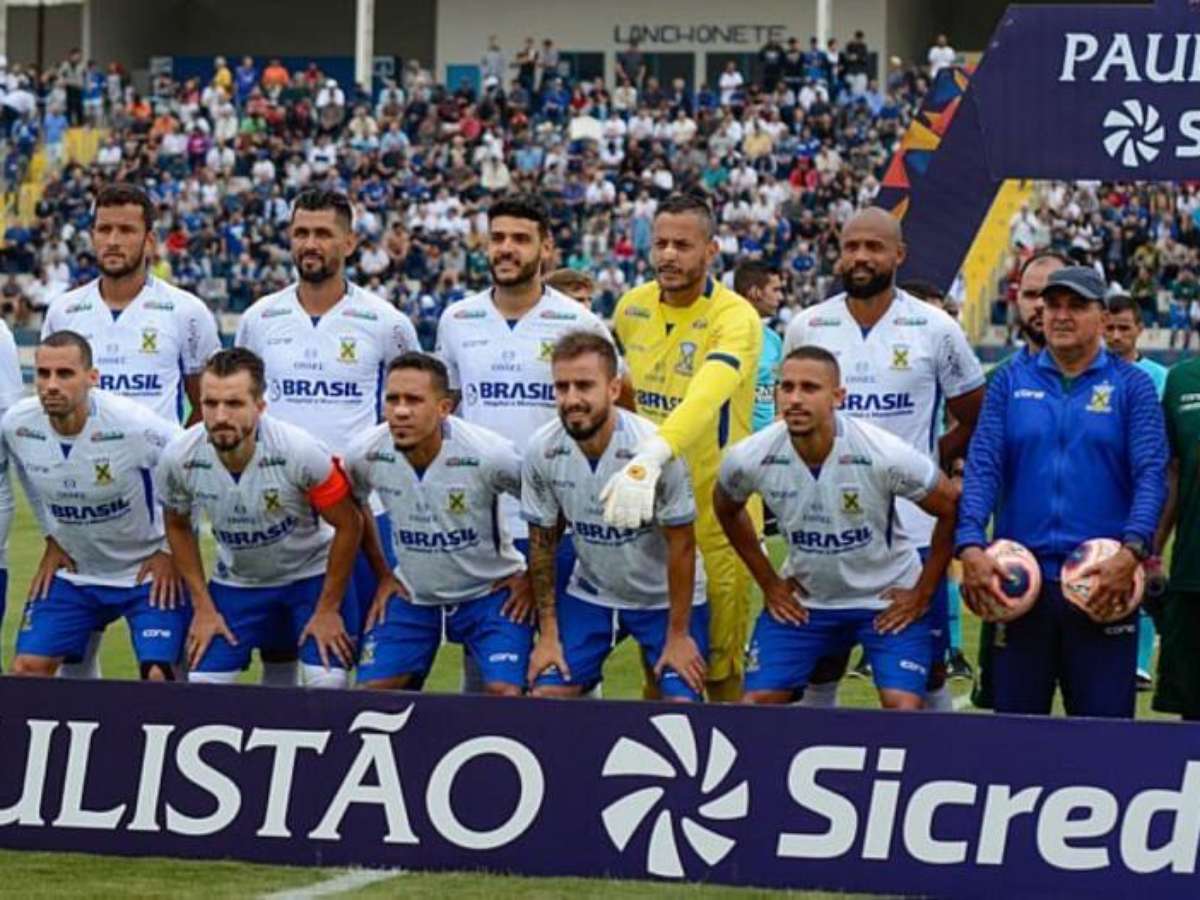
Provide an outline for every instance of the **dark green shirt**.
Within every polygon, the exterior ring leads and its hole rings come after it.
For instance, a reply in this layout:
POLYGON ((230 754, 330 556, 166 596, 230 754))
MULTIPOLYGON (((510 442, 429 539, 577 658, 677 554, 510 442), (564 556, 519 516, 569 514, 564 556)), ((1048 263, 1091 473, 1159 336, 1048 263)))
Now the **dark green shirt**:
POLYGON ((1176 527, 1170 574, 1172 588, 1190 591, 1200 591, 1200 358, 1175 364, 1168 373, 1162 400, 1172 457, 1179 462, 1179 487, 1176 511, 1176 527))

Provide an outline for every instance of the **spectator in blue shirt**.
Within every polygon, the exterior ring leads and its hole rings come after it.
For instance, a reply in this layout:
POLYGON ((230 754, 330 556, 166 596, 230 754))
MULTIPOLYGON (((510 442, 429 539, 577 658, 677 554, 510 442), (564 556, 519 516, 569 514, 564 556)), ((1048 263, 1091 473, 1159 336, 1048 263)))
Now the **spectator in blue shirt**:
POLYGON ((989 520, 995 515, 994 537, 1019 541, 1037 557, 1043 572, 1043 592, 1027 615, 997 628, 992 657, 994 707, 999 712, 1049 715, 1055 688, 1061 686, 1067 714, 1131 718, 1135 712, 1136 610, 1115 623, 1099 625, 1064 598, 1059 579, 1062 564, 1077 545, 1094 537, 1122 541, 1121 550, 1092 569, 1098 580, 1089 602, 1098 611, 1122 604, 1131 592, 1137 567, 1149 555, 1166 494, 1167 443, 1163 416, 1152 381, 1144 371, 1107 352, 1103 345, 1106 283, 1091 267, 1069 266, 1050 274, 1043 292, 1046 348, 1025 364, 1003 366, 993 378, 968 453, 956 541, 963 568, 963 591, 976 613, 1003 570, 984 551, 989 520))

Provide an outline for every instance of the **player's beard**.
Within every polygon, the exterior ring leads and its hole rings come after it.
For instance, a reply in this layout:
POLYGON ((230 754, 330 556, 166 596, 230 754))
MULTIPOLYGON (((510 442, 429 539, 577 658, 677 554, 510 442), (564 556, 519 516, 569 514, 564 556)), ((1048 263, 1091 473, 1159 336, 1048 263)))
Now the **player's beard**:
POLYGON ((1028 344, 1039 350, 1045 347, 1046 343, 1043 319, 1036 327, 1029 321, 1023 319, 1019 319, 1017 328, 1020 335, 1028 344))
POLYGON ((221 453, 231 453, 239 448, 250 433, 250 430, 243 430, 233 426, 226 426, 209 431, 209 439, 215 449, 221 453))
POLYGON ((494 284, 506 288, 515 287, 526 284, 538 275, 541 267, 541 260, 539 258, 525 264, 520 264, 516 276, 502 278, 497 273, 496 265, 489 259, 489 270, 494 284))
POLYGON ((103 257, 99 257, 98 266, 101 272, 105 277, 113 279, 120 279, 144 270, 145 260, 144 244, 143 248, 138 251, 135 257, 118 266, 106 266, 103 257))
POLYGON ((304 257, 293 259, 294 265, 300 279, 306 283, 319 284, 337 276, 338 272, 336 264, 331 265, 322 255, 320 267, 306 269, 303 264, 304 257))
POLYGON ((879 295, 889 288, 893 284, 895 277, 895 269, 886 270, 877 272, 870 278, 865 281, 856 282, 851 276, 853 269, 843 277, 844 288, 848 296, 855 299, 865 300, 879 295))
POLYGON ((609 416, 611 407, 606 406, 593 417, 588 419, 581 423, 573 423, 568 420, 570 413, 578 411, 588 413, 590 408, 582 407, 573 407, 567 410, 560 410, 560 419, 567 433, 577 442, 586 442, 598 433, 603 427, 609 416))

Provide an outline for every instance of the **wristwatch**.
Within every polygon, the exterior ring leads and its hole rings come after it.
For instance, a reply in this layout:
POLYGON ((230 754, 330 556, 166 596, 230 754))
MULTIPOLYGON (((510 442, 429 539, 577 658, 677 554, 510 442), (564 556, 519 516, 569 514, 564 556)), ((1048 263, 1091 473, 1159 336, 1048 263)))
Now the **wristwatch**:
POLYGON ((1126 539, 1123 543, 1123 547, 1131 552, 1140 564, 1151 556, 1151 550, 1147 543, 1141 538, 1126 539))

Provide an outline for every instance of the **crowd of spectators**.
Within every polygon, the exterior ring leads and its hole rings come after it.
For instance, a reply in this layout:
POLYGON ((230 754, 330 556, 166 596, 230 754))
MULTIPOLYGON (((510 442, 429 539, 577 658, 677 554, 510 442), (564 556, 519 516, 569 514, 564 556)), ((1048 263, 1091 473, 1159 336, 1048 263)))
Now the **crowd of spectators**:
MULTIPOLYGON (((309 184, 345 189, 353 198, 361 243, 351 275, 408 313, 427 338, 443 305, 487 283, 482 240, 490 198, 509 189, 536 190, 552 201, 560 265, 590 274, 596 287, 596 310, 607 316, 624 288, 649 276, 650 225, 658 200, 677 189, 699 190, 711 197, 719 219, 720 268, 728 271, 737 260, 762 258, 781 269, 792 306, 819 299, 831 275, 838 226, 857 208, 873 201, 891 153, 927 89, 927 69, 890 60, 883 85, 868 76, 868 49, 860 32, 843 48, 789 40, 764 46, 751 73, 731 63, 716 85, 659 84, 636 43, 621 52, 612 82, 574 80, 552 41, 530 41, 510 59, 494 39, 481 57, 481 85, 440 85, 414 60, 372 95, 328 77, 315 64, 290 72, 278 61, 216 59, 210 80, 157 77, 140 93, 118 65, 103 71, 74 52, 61 66, 41 74, 13 65, 0 78, 8 161, 25 159, 41 139, 54 163, 64 160, 63 143, 69 124, 100 123, 110 130, 91 166, 64 163, 47 182, 32 228, 12 224, 4 235, 2 298, 18 325, 57 292, 96 274, 87 238, 90 197, 102 182, 135 179, 159 204, 156 273, 202 296, 215 308, 237 311, 293 279, 285 241, 290 197, 309 184)), ((5 164, 10 185, 19 161, 5 164)))

